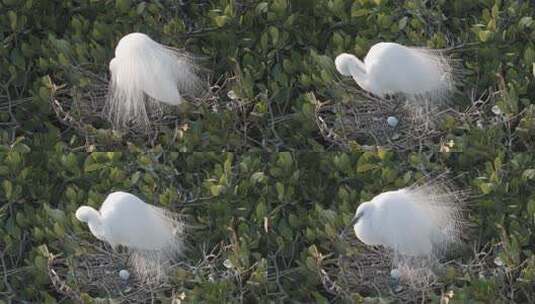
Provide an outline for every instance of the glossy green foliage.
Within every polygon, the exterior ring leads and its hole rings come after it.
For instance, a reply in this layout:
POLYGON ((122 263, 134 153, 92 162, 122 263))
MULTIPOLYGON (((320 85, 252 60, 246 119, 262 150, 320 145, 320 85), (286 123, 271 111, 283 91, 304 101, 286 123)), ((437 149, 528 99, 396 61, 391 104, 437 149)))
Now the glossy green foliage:
MULTIPOLYGON (((477 250, 496 244, 505 276, 462 276, 453 271, 445 278, 455 295, 450 303, 527 303, 535 301, 535 106, 535 7, 531 1, 499 0, 420 1, 368 0, 275 0, 271 1, 205 0, 187 1, 91 0, 0 0, 0 258, 0 302, 58 303, 67 301, 53 286, 48 275, 46 250, 64 257, 87 254, 87 249, 68 236, 97 242, 72 214, 81 203, 98 207, 109 192, 119 190, 134 192, 146 201, 187 215, 194 228, 190 240, 189 262, 203 258, 200 245, 227 247, 223 254, 241 276, 215 280, 184 270, 171 279, 176 294, 184 293, 186 303, 244 302, 248 303, 358 301, 378 294, 356 295, 351 300, 338 298, 324 290, 319 273, 323 257, 335 258, 349 248, 336 236, 349 222, 358 204, 385 190, 407 186, 427 175, 449 171, 458 187, 472 191, 466 210, 472 226, 466 237, 477 250), (348 97, 333 66, 333 57, 344 51, 363 57, 371 45, 380 41, 393 41, 409 45, 439 48, 462 45, 458 52, 466 72, 460 93, 451 101, 451 107, 462 112, 478 99, 489 100, 488 107, 482 107, 483 127, 470 120, 446 119, 441 128, 446 132, 442 140, 461 153, 411 152, 400 154, 390 151, 342 153, 323 140, 314 121, 314 106, 307 94, 312 92, 321 101, 336 101, 348 97), (68 87, 87 85, 89 80, 72 69, 77 66, 104 76, 115 45, 126 32, 143 31, 162 43, 187 50, 199 57, 201 65, 211 71, 212 80, 230 79, 221 93, 226 104, 229 89, 247 106, 243 114, 223 106, 216 112, 206 105, 182 114, 179 122, 165 127, 153 141, 121 135, 105 124, 95 125, 90 139, 59 122, 49 102, 53 84, 68 87), (489 109, 496 104, 509 121, 501 123, 489 109), (281 150, 298 151, 293 153, 267 153, 281 150), (81 153, 88 150, 117 151, 81 153)), ((170 302, 171 289, 159 295, 164 303, 170 302)), ((105 292, 83 298, 106 298, 105 292)))
MULTIPOLYGON (((453 97, 450 103, 455 110, 463 112, 476 100, 492 96, 489 107, 481 109, 493 118, 490 107, 496 103, 511 123, 485 124, 482 130, 473 123, 451 119, 444 122, 443 129, 448 140, 453 140, 457 151, 507 144, 524 149, 534 149, 533 131, 535 127, 533 110, 535 38, 534 6, 528 1, 437 1, 430 5, 419 1, 358 1, 340 0, 318 1, 284 0, 270 1, 198 0, 183 4, 172 1, 5 1, 0 3, 3 46, 0 45, 2 95, 13 102, 31 96, 33 101, 18 107, 12 116, 4 114, 1 119, 17 121, 19 128, 1 133, 2 141, 8 143, 18 136, 33 137, 27 144, 51 148, 57 136, 74 147, 84 144, 85 138, 72 130, 67 130, 55 119, 48 103, 51 85, 44 77, 49 74, 55 85, 82 86, 89 80, 72 71, 75 67, 87 69, 104 76, 115 45, 122 36, 133 31, 145 32, 162 43, 185 49, 200 57, 202 66, 210 70, 213 82, 236 76, 224 89, 223 96, 230 88, 247 106, 246 114, 224 108, 215 113, 203 107, 197 111, 201 116, 185 113, 181 119, 191 127, 179 140, 171 136, 174 126, 162 131, 156 144, 164 145, 167 150, 191 151, 202 150, 253 150, 257 148, 323 150, 327 147, 319 135, 313 117, 314 107, 305 94, 312 91, 320 100, 342 100, 345 94, 338 84, 339 76, 334 72, 333 57, 342 52, 351 52, 362 58, 372 44, 382 41, 393 41, 408 45, 436 48, 461 47, 457 53, 466 73, 462 77, 461 93, 453 97)), ((105 129, 110 126, 94 126, 102 129, 98 132, 96 149, 105 149, 125 145, 120 135, 111 135, 105 129)), ((148 144, 142 139, 136 143, 141 147, 148 144)))
MULTIPOLYGON (((323 289, 319 273, 323 257, 334 257, 351 248, 337 237, 350 221, 358 204, 383 191, 405 187, 423 178, 425 174, 437 175, 449 169, 455 185, 472 192, 466 208, 471 227, 465 234, 469 245, 481 250, 488 245, 499 245, 496 255, 515 280, 511 282, 502 277, 458 276, 452 273, 445 278, 459 301, 526 301, 533 296, 535 247, 532 232, 535 228, 535 157, 530 153, 503 154, 498 152, 474 158, 467 154, 440 154, 429 157, 415 153, 407 156, 385 151, 374 153, 244 153, 164 153, 160 150, 142 154, 134 149, 122 152, 73 153, 62 147, 46 153, 33 152, 20 143, 0 153, 1 213, 2 250, 7 281, 2 282, 4 294, 11 299, 55 302, 59 296, 49 281, 43 245, 51 252, 64 256, 89 254, 89 249, 71 236, 96 242, 85 226, 74 218, 74 212, 82 203, 98 207, 109 192, 119 190, 134 192, 148 202, 185 214, 190 225, 195 226, 188 239, 190 249, 184 260, 195 261, 202 258, 201 247, 227 246, 224 256, 242 277, 239 281, 232 278, 210 280, 185 270, 176 273, 172 280, 175 290, 194 302, 237 301, 241 298, 251 303, 292 299, 305 302, 337 299, 323 289), (513 295, 506 292, 512 289, 520 290, 513 295)), ((469 250, 462 259, 470 259, 473 253, 469 250)), ((163 292, 159 297, 162 301, 171 294, 163 292)), ((490 265, 489 272, 497 267, 490 265)))

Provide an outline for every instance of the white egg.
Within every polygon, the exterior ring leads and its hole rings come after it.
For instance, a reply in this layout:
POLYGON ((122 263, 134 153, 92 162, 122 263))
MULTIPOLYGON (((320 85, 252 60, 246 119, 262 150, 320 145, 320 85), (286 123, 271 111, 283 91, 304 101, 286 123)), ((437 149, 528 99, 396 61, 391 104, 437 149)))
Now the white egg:
POLYGON ((397 269, 392 269, 390 273, 391 278, 395 280, 399 280, 401 276, 401 272, 397 269))
POLYGON ((125 280, 125 281, 129 279, 130 274, 127 270, 123 269, 124 270, 120 270, 119 275, 121 279, 125 280))
POLYGON ((398 125, 399 121, 396 117, 392 116, 389 116, 387 119, 387 121, 388 125, 392 127, 396 127, 398 125))

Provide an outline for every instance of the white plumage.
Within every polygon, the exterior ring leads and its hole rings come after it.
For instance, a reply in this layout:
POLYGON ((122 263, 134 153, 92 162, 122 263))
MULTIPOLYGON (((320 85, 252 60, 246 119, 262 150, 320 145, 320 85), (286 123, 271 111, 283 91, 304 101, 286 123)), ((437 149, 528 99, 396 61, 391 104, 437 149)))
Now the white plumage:
POLYGON ((176 49, 159 44, 143 33, 131 33, 120 39, 115 50, 115 57, 110 61, 109 68, 111 73, 110 90, 108 98, 108 114, 113 123, 119 126, 123 126, 130 122, 146 126, 149 122, 149 112, 161 102, 173 106, 178 105, 184 101, 184 93, 193 95, 200 90, 200 79, 196 73, 197 69, 189 55, 176 49))
POLYGON ((351 76, 361 88, 380 97, 390 94, 402 93, 411 96, 427 95, 427 97, 443 97, 453 86, 453 70, 449 63, 442 55, 440 50, 433 50, 422 48, 407 47, 396 43, 380 42, 371 47, 363 62, 353 55, 345 53, 338 55, 335 61, 336 68, 343 76, 351 76))
POLYGON ((77 219, 87 223, 93 235, 97 238, 107 242, 113 247, 120 245, 135 249, 150 250, 158 250, 167 247, 175 241, 177 229, 176 225, 172 219, 167 217, 164 210, 147 204, 134 195, 123 192, 114 192, 109 195, 103 203, 99 211, 87 206, 80 207, 76 212, 77 219))
POLYGON ((438 187, 429 185, 425 185, 420 187, 408 188, 381 193, 368 202, 361 203, 356 212, 354 220, 354 230, 357 237, 367 245, 381 245, 391 249, 402 255, 413 256, 428 256, 444 250, 449 243, 458 240, 461 227, 458 202, 454 193, 438 187))
POLYGON ((183 224, 171 213, 163 209, 147 204, 134 195, 124 192, 116 192, 109 194, 98 211, 88 206, 82 206, 78 208, 75 215, 78 220, 87 223, 92 234, 97 238, 108 243, 114 248, 120 245, 127 247, 132 253, 133 266, 142 277, 148 280, 160 277, 165 271, 162 267, 177 255, 181 253, 182 247, 181 235, 183 231, 183 224))

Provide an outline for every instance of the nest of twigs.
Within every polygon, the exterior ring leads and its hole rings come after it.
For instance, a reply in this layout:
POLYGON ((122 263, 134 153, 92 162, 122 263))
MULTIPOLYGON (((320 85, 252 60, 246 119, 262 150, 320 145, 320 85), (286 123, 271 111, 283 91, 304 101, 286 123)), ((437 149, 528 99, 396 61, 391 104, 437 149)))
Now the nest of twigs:
POLYGON ((150 286, 146 286, 126 265, 128 264, 128 255, 124 253, 118 253, 110 251, 102 247, 93 246, 93 252, 65 257, 49 255, 48 264, 48 268, 49 276, 56 290, 60 293, 72 300, 78 303, 84 303, 84 293, 94 298, 104 298, 112 299, 118 303, 136 303, 145 302, 151 299, 156 290, 150 286), (118 273, 123 269, 129 270, 131 275, 127 280, 123 280, 118 273))
POLYGON ((235 267, 231 265, 226 257, 232 249, 232 245, 221 243, 209 247, 204 243, 182 256, 166 267, 167 279, 156 282, 147 282, 142 276, 137 274, 132 264, 134 256, 125 248, 115 251, 100 242, 92 244, 69 234, 68 238, 79 244, 83 252, 78 252, 68 256, 55 255, 47 250, 48 262, 48 275, 56 291, 67 298, 76 303, 85 303, 90 299, 102 299, 108 303, 152 303, 156 300, 165 300, 164 303, 178 303, 186 297, 185 290, 192 289, 195 285, 208 281, 241 280, 242 273, 235 267), (124 269, 130 274, 127 280, 121 278, 119 272, 124 269), (186 257, 195 250, 196 258, 186 257))
MULTIPOLYGON (((58 84, 53 79, 49 77, 51 93, 50 103, 56 115, 60 122, 72 129, 85 138, 88 144, 94 143, 99 134, 99 129, 105 130, 114 135, 120 135, 129 139, 147 139, 149 143, 154 142, 159 134, 164 131, 172 130, 176 132, 184 128, 183 119, 185 113, 195 115, 198 108, 205 107, 210 111, 218 111, 218 107, 224 106, 225 102, 221 99, 228 99, 224 90, 234 78, 232 77, 226 78, 222 77, 210 85, 205 85, 206 91, 200 96, 186 96, 188 102, 177 106, 172 106, 146 98, 145 107, 149 124, 143 125, 132 123, 125 126, 116 126, 110 117, 107 100, 109 96, 109 80, 107 74, 98 74, 86 69, 73 68, 67 72, 76 84, 58 84)), ((206 80, 209 84, 212 80, 206 80)))
POLYGON ((441 291, 445 287, 437 278, 430 267, 433 263, 429 260, 418 262, 405 260, 396 256, 394 252, 382 247, 373 247, 367 246, 354 238, 355 237, 344 237, 349 247, 345 253, 323 264, 320 274, 321 279, 325 289, 342 301, 353 299, 355 295, 362 296, 370 296, 394 299, 399 302, 404 303, 424 302, 441 291), (398 280, 391 276, 392 269, 398 269, 400 276, 398 280))
POLYGON ((401 151, 411 150, 432 146, 443 133, 440 129, 440 118, 449 111, 440 110, 429 102, 421 101, 416 104, 403 98, 395 97, 388 99, 384 99, 357 90, 347 99, 338 102, 326 101, 319 101, 314 94, 310 93, 309 98, 315 105, 315 113, 316 123, 323 137, 328 141, 344 149, 348 149, 355 145, 362 146, 380 146, 401 151), (397 125, 392 125, 388 123, 389 116, 397 121, 397 125))
POLYGON ((455 290, 469 284, 472 280, 484 278, 498 278, 503 284, 499 293, 505 302, 511 299, 506 297, 510 292, 512 278, 516 277, 522 265, 514 269, 508 268, 499 257, 499 253, 503 250, 503 244, 488 244, 478 249, 474 248, 467 260, 459 256, 445 260, 422 260, 418 262, 400 259, 391 251, 382 247, 373 247, 367 246, 353 237, 341 236, 348 245, 346 251, 333 258, 323 260, 319 268, 319 274, 324 290, 333 295, 336 302, 350 303, 363 297, 377 298, 394 301, 394 303, 428 303, 437 301, 446 304, 455 297, 455 290), (401 275, 398 281, 393 279, 391 270, 398 269, 401 275))
POLYGON ((444 152, 456 151, 452 144, 447 143, 447 133, 442 124, 445 118, 454 119, 459 129, 502 127, 512 133, 515 127, 525 115, 527 108, 514 115, 508 114, 501 110, 497 105, 500 100, 507 99, 507 91, 502 83, 498 89, 490 88, 479 94, 474 91, 464 93, 471 102, 468 106, 460 110, 448 107, 446 102, 433 104, 424 98, 415 100, 408 100, 399 95, 384 99, 342 83, 342 89, 348 92, 341 100, 335 101, 328 100, 324 101, 319 100, 313 93, 309 93, 309 99, 315 106, 315 120, 323 138, 341 149, 382 147, 402 152, 412 150, 436 150, 444 152), (399 121, 396 126, 389 125, 387 121, 389 117, 394 117, 399 121))

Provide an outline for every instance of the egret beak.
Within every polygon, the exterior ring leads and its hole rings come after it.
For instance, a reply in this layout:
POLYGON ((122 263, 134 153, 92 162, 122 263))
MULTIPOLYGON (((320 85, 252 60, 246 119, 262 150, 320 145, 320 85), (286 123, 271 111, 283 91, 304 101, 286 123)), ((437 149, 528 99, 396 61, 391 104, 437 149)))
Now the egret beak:
POLYGON ((358 220, 362 217, 363 213, 362 212, 359 214, 354 216, 352 220, 349 225, 352 227, 358 222, 358 220))
POLYGON ((354 226, 362 216, 362 213, 357 216, 356 214, 351 221, 342 232, 340 236, 341 236, 343 239, 346 235, 354 226))

